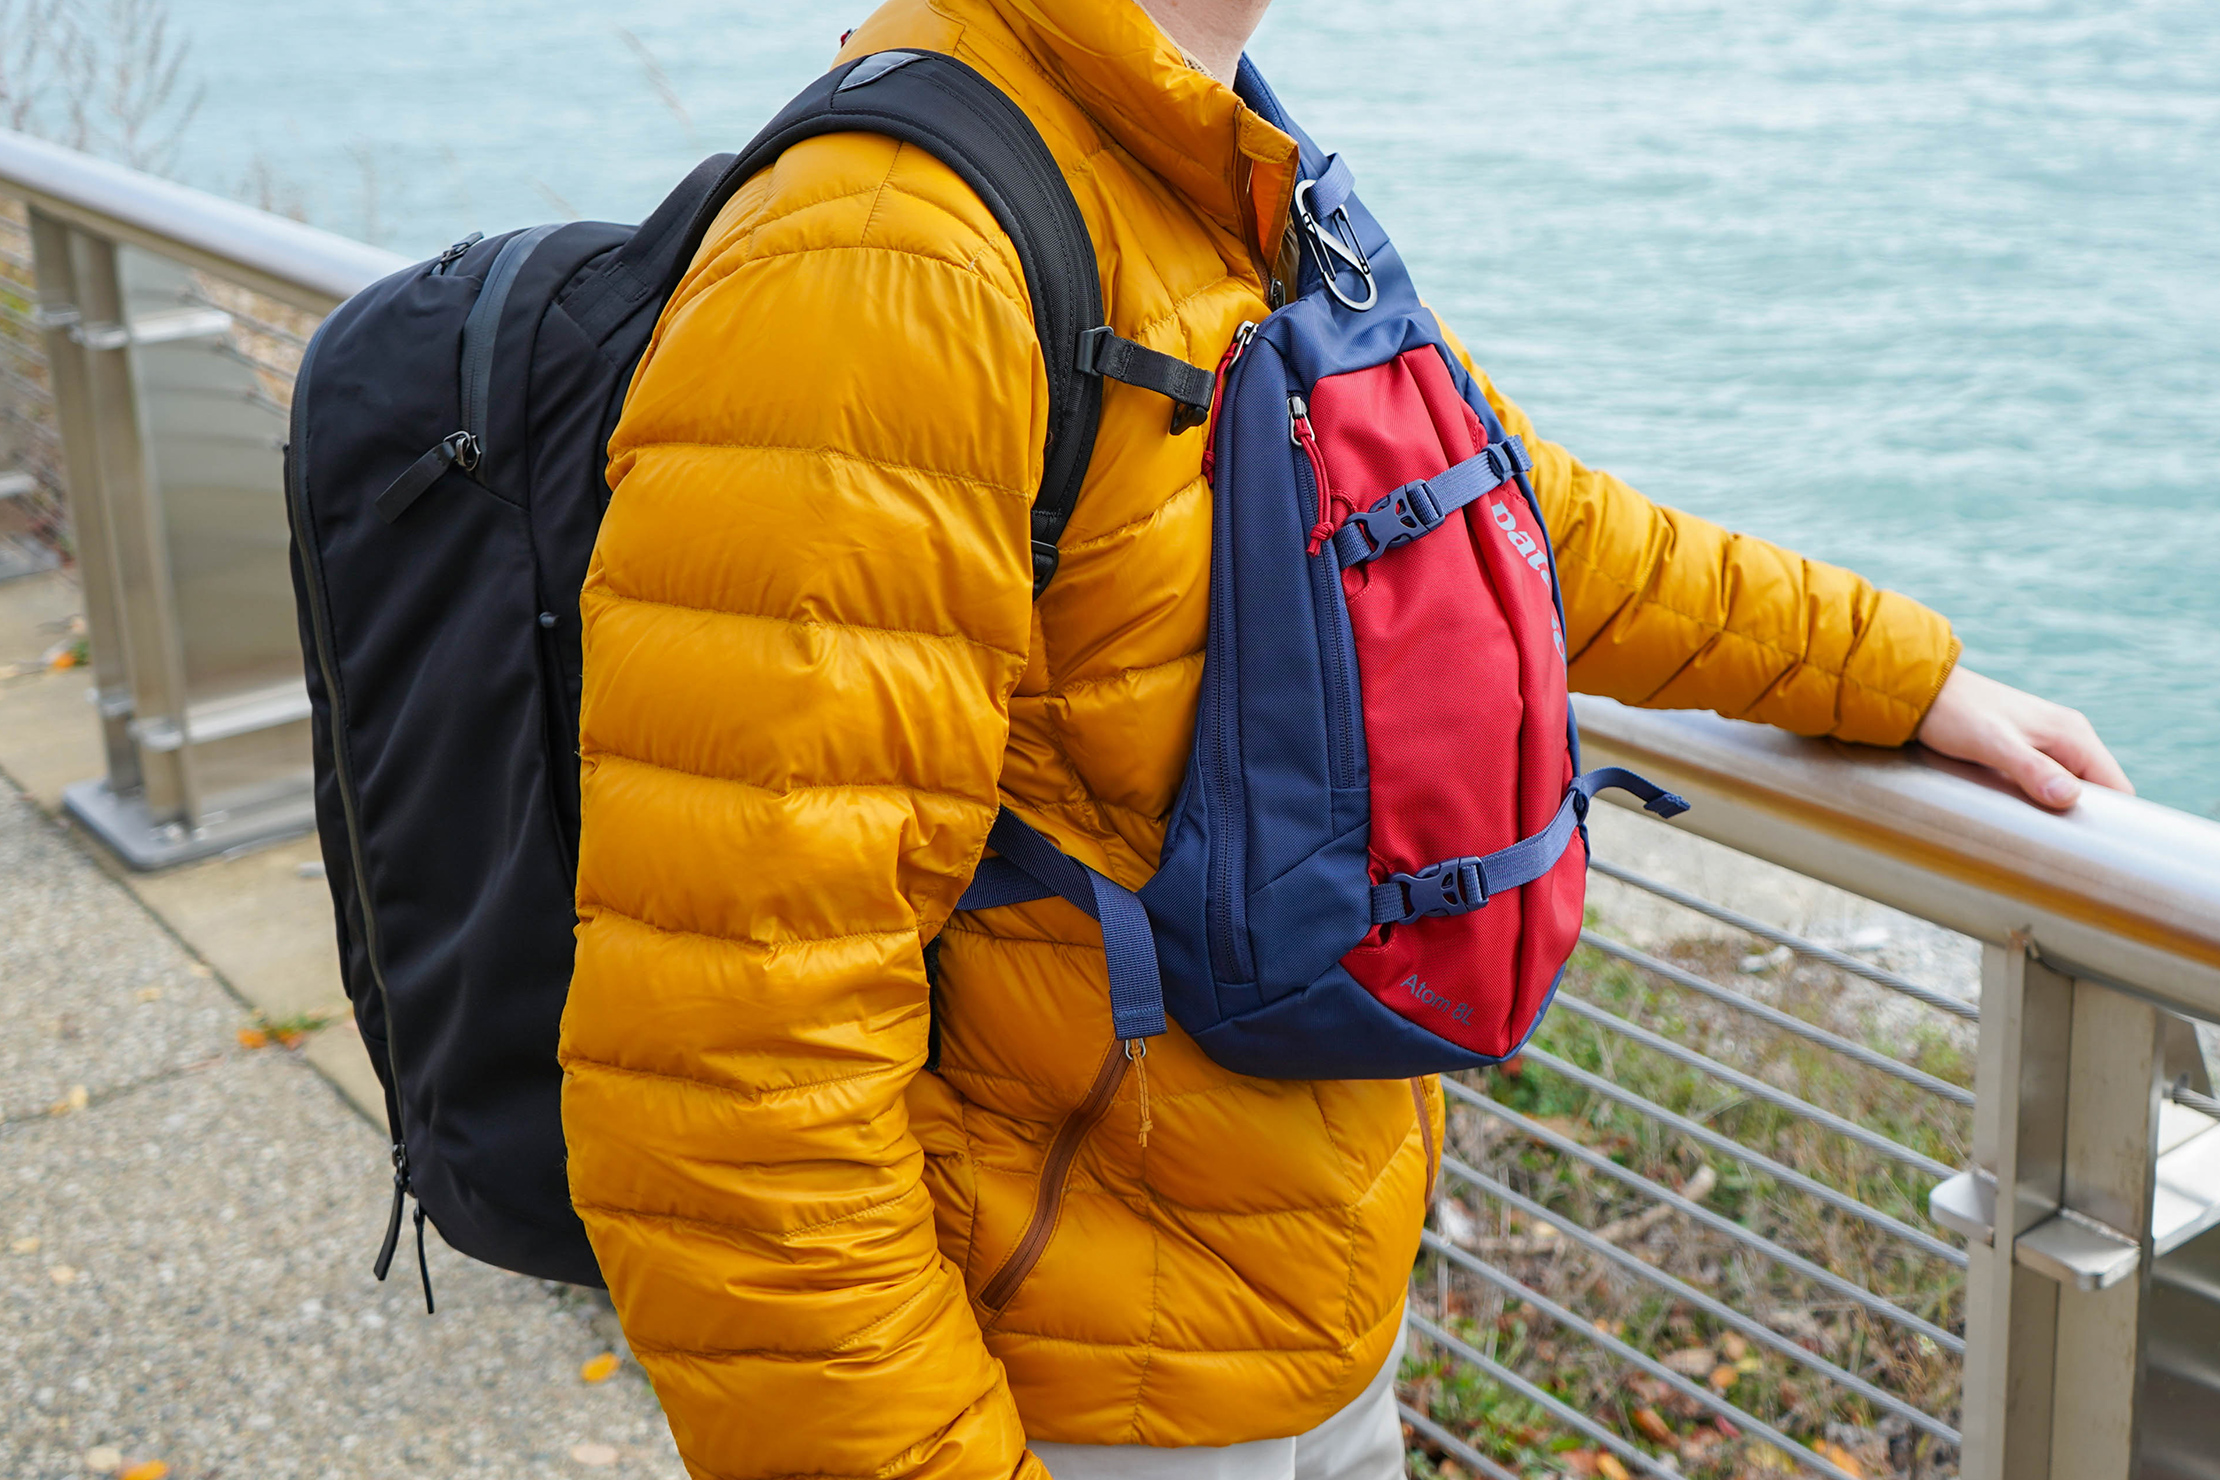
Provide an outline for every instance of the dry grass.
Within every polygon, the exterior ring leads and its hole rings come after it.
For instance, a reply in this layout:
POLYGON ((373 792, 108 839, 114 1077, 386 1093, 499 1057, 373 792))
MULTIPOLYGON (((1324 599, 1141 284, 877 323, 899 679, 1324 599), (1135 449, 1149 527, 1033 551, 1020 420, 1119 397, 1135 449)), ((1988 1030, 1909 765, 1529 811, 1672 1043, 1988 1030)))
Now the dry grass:
MULTIPOLYGON (((1742 1338, 1697 1309, 1452 1178, 1434 1224, 1534 1290, 1652 1355, 1667 1355, 1743 1409, 1863 1476, 1953 1476, 1956 1454, 1819 1373, 1742 1338)), ((1485 1112, 1452 1104, 1450 1153, 1588 1230, 1617 1223, 1612 1242, 1868 1381, 1955 1425, 1961 1364, 1949 1351, 1679 1213, 1578 1165, 1485 1112)), ((1954 1333, 1962 1330, 1962 1276, 1949 1264, 1528 1061, 1515 1071, 1466 1075, 1472 1087, 1668 1187, 1681 1188, 1710 1168, 1701 1204, 1954 1333)), ((1706 1409, 1477 1277, 1428 1254, 1414 1279, 1414 1307, 1683 1475, 1721 1479, 1797 1472, 1792 1458, 1714 1421, 1706 1409)), ((1565 990, 1952 1166, 1965 1164, 1971 1111, 1584 948, 1568 974, 1565 990)), ((1923 1229, 1926 1176, 1560 1009, 1536 1037, 1537 1046, 1923 1229)), ((1742 951, 1711 942, 1667 952, 1677 964, 1963 1086, 1972 1082, 1971 1033, 1936 1013, 1907 1018, 1894 998, 1824 967, 1788 966, 1746 975, 1742 951)), ((1509 1390, 1416 1341, 1405 1374, 1409 1399, 1515 1474, 1612 1474, 1590 1442, 1509 1390)), ((1458 1467, 1418 1447, 1413 1473, 1430 1480, 1458 1467)))

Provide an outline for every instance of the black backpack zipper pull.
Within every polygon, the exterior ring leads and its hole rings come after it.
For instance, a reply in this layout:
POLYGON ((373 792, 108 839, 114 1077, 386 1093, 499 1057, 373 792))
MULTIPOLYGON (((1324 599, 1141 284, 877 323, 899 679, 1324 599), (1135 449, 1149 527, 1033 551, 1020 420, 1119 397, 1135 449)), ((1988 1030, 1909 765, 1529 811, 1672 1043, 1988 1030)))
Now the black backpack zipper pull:
POLYGON ((392 1198, 386 1230, 373 1266, 374 1277, 381 1282, 386 1279, 397 1248, 402 1226, 404 1198, 411 1190, 406 1146, 398 1140, 393 1143, 391 1154, 394 1170, 392 1198))
MULTIPOLYGON (((397 1250, 403 1222, 404 1198, 414 1197, 407 1151, 404 1143, 396 1141, 392 1148, 394 1175, 392 1198, 387 1225, 373 1268, 374 1277, 381 1282, 386 1279, 397 1250)), ((421 1279, 426 1301, 427 1314, 436 1313, 429 1277, 425 1240, 426 1214, 419 1199, 414 1212, 417 1253, 421 1279)))
POLYGON ((444 250, 435 261, 431 270, 433 275, 444 275, 453 263, 465 254, 472 247, 484 239, 483 231, 474 231, 464 238, 454 243, 444 250))
POLYGON ((466 429, 450 434, 421 456, 374 500, 375 511, 384 522, 392 525, 450 466, 469 471, 478 465, 481 455, 479 439, 466 429))

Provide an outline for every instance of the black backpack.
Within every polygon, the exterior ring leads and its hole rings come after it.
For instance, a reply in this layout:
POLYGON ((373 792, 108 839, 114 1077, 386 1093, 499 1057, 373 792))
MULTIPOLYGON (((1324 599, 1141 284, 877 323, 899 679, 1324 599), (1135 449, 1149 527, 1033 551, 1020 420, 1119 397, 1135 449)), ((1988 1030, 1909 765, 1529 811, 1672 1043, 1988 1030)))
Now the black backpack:
POLYGON ((1175 430, 1199 423, 1210 399, 1210 374, 1122 339, 1105 327, 1092 239, 1058 167, 1024 113, 968 65, 937 54, 887 51, 839 68, 802 93, 740 154, 709 158, 639 227, 579 221, 468 241, 360 292, 325 319, 305 353, 296 381, 286 471, 293 568, 310 697, 318 827, 335 907, 344 984, 385 1093, 395 1161, 392 1210, 374 1270, 384 1279, 401 1235, 404 1196, 414 1196, 420 1268, 426 1216, 456 1250, 513 1271, 580 1284, 603 1283, 568 1194, 559 1108, 558 1025, 572 970, 578 816, 579 592, 606 502, 605 450, 640 353, 713 219, 737 187, 793 144, 822 133, 872 131, 925 148, 968 182, 1016 244, 1048 370, 1050 440, 1032 517, 1036 596, 1056 569, 1056 547, 1092 453, 1104 374, 1171 396, 1175 430))

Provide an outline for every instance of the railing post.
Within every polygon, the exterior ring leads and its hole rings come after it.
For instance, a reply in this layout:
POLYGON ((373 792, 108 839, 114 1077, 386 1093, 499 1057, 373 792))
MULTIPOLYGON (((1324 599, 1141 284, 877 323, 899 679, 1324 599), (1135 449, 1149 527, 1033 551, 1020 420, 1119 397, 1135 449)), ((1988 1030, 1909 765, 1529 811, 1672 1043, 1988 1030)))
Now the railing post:
POLYGON ((131 694, 130 732, 137 743, 142 795, 149 821, 158 826, 174 823, 190 828, 199 821, 189 746, 155 747, 144 742, 150 726, 163 722, 183 729, 186 698, 182 641, 177 626, 167 527, 159 489, 151 468, 130 358, 131 337, 115 243, 79 234, 76 256, 81 322, 71 332, 84 348, 89 367, 102 493, 107 509, 131 694))
POLYGON ((1994 1190, 1993 1238, 1987 1247, 1976 1240, 1967 1252, 1963 1480, 2038 1480, 2051 1474, 2051 1414, 2057 1334, 2059 1284, 2013 1260, 2015 1238, 2055 1213, 2063 1193, 2066 1134, 2065 1086, 2070 1063, 2073 985, 2032 959, 2024 935, 2005 946, 1984 945, 1973 1145, 1974 1175, 1994 1190))
POLYGON ((2133 1241, 2139 1251, 2132 1277, 2100 1289, 2063 1283, 2059 1290, 2051 1472, 2062 1480, 2128 1480, 2135 1470, 2144 1359, 2143 1316, 2153 1265, 2152 1220, 2165 1014, 2149 1003, 2096 983, 2074 982, 2073 1038, 2067 1109, 2064 1206, 2133 1241))
POLYGON ((94 703, 98 706, 109 787, 120 794, 141 786, 139 756, 128 729, 132 705, 116 576, 114 537, 102 480, 100 444, 87 351, 74 332, 82 322, 74 244, 78 234, 71 227, 33 207, 28 213, 45 355, 66 473, 66 493, 84 604, 94 703))
POLYGON ((2143 1359, 2142 1316, 2152 1262, 2151 1216, 2163 1055, 2162 1012, 2099 983, 2069 979, 2037 961, 2023 933, 1985 949, 1973 1177, 1993 1198, 1988 1242, 1976 1237, 1968 1253, 1963 1475, 1969 1480, 2127 1480, 2133 1475, 2143 1359))

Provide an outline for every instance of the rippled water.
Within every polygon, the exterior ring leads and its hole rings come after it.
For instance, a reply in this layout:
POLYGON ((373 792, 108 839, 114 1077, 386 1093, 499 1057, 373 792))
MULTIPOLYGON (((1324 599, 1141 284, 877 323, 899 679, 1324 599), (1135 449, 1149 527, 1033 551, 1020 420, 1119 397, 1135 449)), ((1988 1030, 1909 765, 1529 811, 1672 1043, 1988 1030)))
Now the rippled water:
MULTIPOLYGON (((2204 0, 1643 3, 1639 0, 1280 0, 1253 51, 1312 134, 1346 156, 1430 295, 1544 432, 1662 499, 1852 566, 1951 613, 1977 666, 2091 711, 2147 794, 2187 809, 2220 813, 2220 248, 2220 7, 2204 0)), ((703 152, 735 146, 828 59, 840 30, 868 10, 694 0, 610 9, 540 0, 307 0, 284 9, 234 0, 172 0, 210 89, 181 167, 195 182, 231 192, 263 164, 321 224, 424 253, 463 233, 569 214, 636 218, 703 152), (664 105, 617 26, 629 26, 662 68, 687 121, 664 105)))

